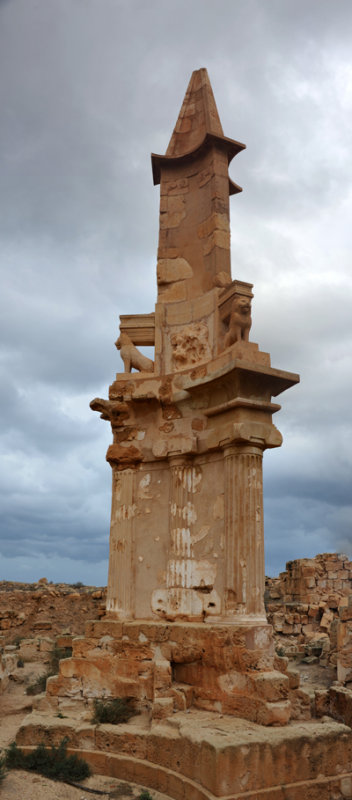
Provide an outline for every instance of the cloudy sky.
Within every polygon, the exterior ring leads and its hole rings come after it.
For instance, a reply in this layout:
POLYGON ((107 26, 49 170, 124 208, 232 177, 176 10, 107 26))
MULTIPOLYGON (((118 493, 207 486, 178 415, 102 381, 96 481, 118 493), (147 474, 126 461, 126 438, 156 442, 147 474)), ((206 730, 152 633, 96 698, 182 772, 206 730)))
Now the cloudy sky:
POLYGON ((352 555, 352 458, 351 454, 352 340, 351 212, 352 0, 67 0, 0 0, 0 122, 1 414, 1 504, 0 579, 35 580, 40 578, 106 584, 111 480, 104 453, 111 440, 109 425, 88 409, 93 396, 107 397, 107 387, 122 366, 114 346, 120 313, 150 312, 154 309, 159 192, 152 182, 150 152, 165 152, 192 70, 207 66, 225 134, 248 145, 231 165, 231 177, 245 189, 231 200, 232 277, 254 283, 252 340, 271 353, 273 366, 301 373, 301 384, 281 396, 282 409, 274 420, 284 436, 284 447, 264 454, 267 573, 275 575, 289 559, 337 550, 352 555))

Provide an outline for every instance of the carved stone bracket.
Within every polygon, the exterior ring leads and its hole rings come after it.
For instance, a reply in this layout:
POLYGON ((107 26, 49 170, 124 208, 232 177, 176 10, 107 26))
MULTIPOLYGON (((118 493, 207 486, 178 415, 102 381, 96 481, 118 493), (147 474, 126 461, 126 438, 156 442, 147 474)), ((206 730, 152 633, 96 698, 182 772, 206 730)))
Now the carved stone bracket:
POLYGON ((130 411, 126 402, 112 401, 99 398, 94 398, 90 404, 90 408, 94 411, 99 411, 102 419, 110 421, 112 425, 118 426, 122 426, 129 417, 130 411))
POLYGON ((136 468, 143 459, 143 454, 138 448, 133 445, 126 446, 118 444, 113 444, 108 447, 106 455, 106 459, 110 465, 115 467, 118 471, 127 469, 136 468))

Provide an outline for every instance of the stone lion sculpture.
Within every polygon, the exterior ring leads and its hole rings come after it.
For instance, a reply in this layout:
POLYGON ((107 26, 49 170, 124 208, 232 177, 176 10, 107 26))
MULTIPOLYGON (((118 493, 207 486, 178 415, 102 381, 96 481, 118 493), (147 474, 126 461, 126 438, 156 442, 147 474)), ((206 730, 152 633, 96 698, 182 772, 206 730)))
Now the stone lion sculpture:
POLYGON ((251 298, 242 295, 236 295, 232 303, 229 329, 225 336, 224 343, 225 349, 239 341, 243 341, 248 342, 249 338, 249 332, 252 324, 251 313, 251 298))
POLYGON ((120 351, 120 354, 124 364, 124 371, 130 373, 133 368, 139 371, 148 372, 154 372, 154 362, 142 354, 133 343, 128 334, 121 332, 115 343, 116 348, 120 351))

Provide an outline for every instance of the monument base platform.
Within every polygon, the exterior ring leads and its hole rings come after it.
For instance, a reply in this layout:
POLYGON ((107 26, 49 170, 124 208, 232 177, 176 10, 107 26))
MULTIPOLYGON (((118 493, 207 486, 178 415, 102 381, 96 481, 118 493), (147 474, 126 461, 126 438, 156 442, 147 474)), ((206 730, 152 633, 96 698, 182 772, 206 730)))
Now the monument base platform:
POLYGON ((149 722, 146 714, 132 719, 126 725, 96 725, 35 713, 26 718, 17 736, 17 744, 27 750, 41 742, 57 745, 65 735, 69 738, 69 751, 85 758, 90 764, 94 772, 137 782, 145 787, 163 792, 175 800, 300 800, 340 800, 352 797, 352 732, 349 727, 331 720, 294 722, 282 727, 266 728, 243 719, 190 709, 189 711, 176 713, 166 720, 149 722))
POLYGON ((47 681, 47 696, 53 707, 64 710, 66 705, 79 701, 87 706, 92 705, 94 698, 133 697, 138 711, 148 711, 154 720, 168 717, 174 712, 194 708, 234 715, 265 725, 284 725, 292 718, 310 718, 310 698, 301 690, 297 691, 299 682, 296 673, 287 671, 287 660, 275 655, 271 627, 267 622, 252 621, 247 617, 245 623, 235 622, 231 624, 186 622, 121 621, 107 617, 103 620, 87 623, 86 636, 73 640, 73 657, 60 661, 60 674, 47 681))

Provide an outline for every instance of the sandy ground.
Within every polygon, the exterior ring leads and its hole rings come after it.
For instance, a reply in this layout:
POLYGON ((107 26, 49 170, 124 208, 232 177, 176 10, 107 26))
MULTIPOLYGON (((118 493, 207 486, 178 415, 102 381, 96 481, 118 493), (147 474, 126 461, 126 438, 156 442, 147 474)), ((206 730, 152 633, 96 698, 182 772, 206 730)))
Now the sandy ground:
MULTIPOLYGON (((64 783, 52 781, 35 773, 11 770, 0 785, 0 800, 95 800, 108 800, 130 800, 138 798, 145 787, 139 786, 109 777, 98 775, 94 775, 82 783, 82 788, 75 788, 64 783), (85 791, 85 788, 98 790, 105 794, 97 794, 85 791)), ((5 692, 0 695, 0 750, 4 750, 15 739, 16 733, 24 717, 30 712, 33 699, 25 694, 25 684, 32 681, 35 676, 44 671, 43 664, 26 664, 24 669, 16 670, 15 677, 20 680, 10 680, 5 692)), ((169 797, 154 790, 149 790, 151 797, 155 800, 170 800, 169 797)))
MULTIPOLYGON (((0 788, 0 794, 1 800, 95 800, 106 800, 110 798, 116 800, 137 800, 143 788, 134 784, 130 784, 102 776, 96 775, 86 780, 80 789, 72 787, 63 783, 51 781, 41 776, 14 770, 7 775, 0 788), (85 792, 85 787, 104 791, 104 795, 85 792)), ((171 800, 165 796, 153 790, 149 790, 153 800, 171 800)))

